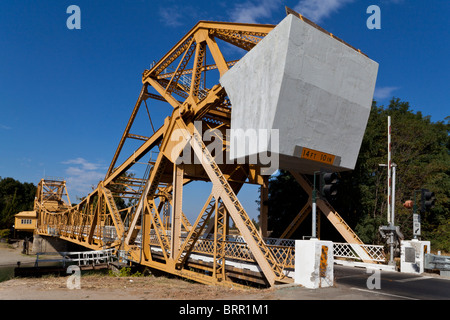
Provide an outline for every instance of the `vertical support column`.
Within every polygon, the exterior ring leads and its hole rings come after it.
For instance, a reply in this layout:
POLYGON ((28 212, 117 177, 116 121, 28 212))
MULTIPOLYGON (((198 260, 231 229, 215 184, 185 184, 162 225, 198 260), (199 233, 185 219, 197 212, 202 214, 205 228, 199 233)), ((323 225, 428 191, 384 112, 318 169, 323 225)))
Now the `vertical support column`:
POLYGON ((182 222, 182 202, 183 180, 184 170, 183 165, 178 165, 174 164, 173 177, 173 207, 171 219, 171 249, 170 256, 173 260, 176 258, 180 249, 181 224, 182 222))
POLYGON ((198 40, 206 39, 207 35, 202 34, 204 38, 200 35, 196 37, 201 39, 196 39, 197 43, 196 44, 196 49, 192 74, 190 93, 190 97, 192 97, 197 104, 198 101, 198 95, 200 84, 202 68, 202 64, 205 56, 206 46, 206 42, 202 42, 198 40))
POLYGON ((311 204, 312 210, 312 234, 311 238, 314 239, 316 239, 317 223, 316 221, 317 213, 316 198, 317 200, 316 181, 316 173, 318 173, 319 172, 314 172, 313 181, 314 181, 312 193, 312 206, 311 204))
POLYGON ((264 184, 259 188, 261 188, 260 195, 260 227, 260 236, 263 238, 267 238, 268 218, 268 207, 267 203, 268 199, 268 177, 264 175, 264 184))
POLYGON ((388 159, 387 163, 388 177, 388 188, 387 193, 388 197, 387 214, 387 220, 389 224, 391 221, 391 216, 390 212, 391 206, 391 118, 392 117, 388 116, 388 159))
MULTIPOLYGON (((141 228, 141 255, 143 251, 144 256, 144 260, 151 260, 150 237, 150 236, 152 225, 150 216, 151 214, 150 210, 148 208, 148 204, 149 203, 145 204, 141 212, 142 213, 136 213, 142 215, 141 220, 141 226, 138 228, 141 228)), ((146 197, 143 201, 147 201, 146 197)))
POLYGON ((391 191, 392 189, 391 202, 391 225, 394 226, 395 224, 395 193, 396 185, 395 187, 396 179, 396 166, 398 166, 394 163, 392 163, 392 184, 391 191))
MULTIPOLYGON (((88 236, 86 240, 86 241, 88 244, 92 244, 93 243, 93 239, 95 228, 95 227, 97 224, 98 218, 100 214, 100 195, 97 202, 97 206, 94 208, 90 208, 94 211, 92 215, 92 219, 90 222, 90 226, 88 236)), ((83 235, 80 233, 78 236, 79 241, 83 241, 83 235)))
POLYGON ((316 233, 318 239, 320 240, 321 238, 321 216, 320 211, 319 213, 316 217, 317 226, 316 233))
POLYGON ((169 199, 165 198, 163 199, 161 199, 161 201, 165 201, 161 204, 160 204, 163 214, 163 221, 162 223, 165 229, 168 230, 169 228, 169 222, 171 218, 170 211, 170 203, 169 199))
POLYGON ((224 206, 220 200, 216 200, 215 207, 215 212, 214 235, 214 251, 213 274, 213 278, 217 281, 221 281, 226 278, 225 271, 225 245, 228 215, 226 210, 224 206))

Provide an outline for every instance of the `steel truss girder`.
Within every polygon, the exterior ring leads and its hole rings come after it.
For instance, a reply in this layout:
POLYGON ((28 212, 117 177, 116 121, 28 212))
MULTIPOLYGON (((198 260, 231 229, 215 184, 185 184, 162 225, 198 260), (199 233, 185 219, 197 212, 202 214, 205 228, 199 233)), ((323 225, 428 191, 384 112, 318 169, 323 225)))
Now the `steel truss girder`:
MULTIPOLYGON (((201 21, 158 62, 151 69, 143 71, 142 88, 104 179, 94 191, 78 205, 56 216, 47 214, 48 219, 42 224, 42 234, 45 226, 58 224, 61 238, 95 249, 114 246, 129 252, 130 257, 138 263, 204 283, 231 285, 225 264, 225 240, 228 233, 228 218, 232 219, 246 242, 267 283, 271 285, 278 281, 285 281, 283 261, 278 260, 264 242, 236 196, 243 183, 250 181, 262 185, 264 180, 259 174, 258 168, 245 165, 218 165, 205 146, 201 137, 202 132, 198 132, 193 124, 195 120, 203 121, 205 128, 228 129, 231 117, 230 104, 225 91, 219 84, 209 88, 200 88, 207 71, 216 70, 222 75, 237 61, 226 61, 217 43, 219 39, 249 50, 275 26, 269 25, 208 22, 201 21), (155 147, 159 149, 158 159, 148 165, 149 170, 137 204, 127 209, 129 224, 125 227, 124 219, 114 203, 114 185, 119 186, 124 173, 155 147), (163 125, 150 137, 136 136, 130 131, 140 107, 149 97, 169 103, 174 109, 163 125), (178 204, 184 183, 197 179, 211 181, 212 191, 195 223, 190 225, 178 204), (197 272, 186 267, 190 254, 202 235, 210 231, 214 234, 214 250, 212 267, 197 265, 210 273, 197 272), (184 166, 184 179, 175 180, 181 169, 174 165, 172 135, 176 129, 184 129, 184 140, 201 160, 201 164, 184 166), (129 138, 139 138, 144 143, 120 165, 115 166, 125 142, 129 138), (172 206, 172 222, 169 227, 161 217, 167 202, 172 206), (154 233, 155 239, 162 251, 157 259, 151 249, 150 233, 154 233), (115 241, 103 241, 106 227, 113 228, 117 236, 115 241), (179 233, 182 227, 188 232, 186 240, 181 243, 169 237, 179 233), (207 65, 205 60, 208 49, 215 63, 207 65), (190 75, 190 83, 181 83, 181 77, 190 75), (136 245, 135 239, 141 233, 141 246, 136 245), (208 228, 207 223, 214 216, 214 224, 208 228), (179 60, 176 69, 170 66, 179 60), (149 88, 155 90, 156 94, 149 92, 149 88)), ((133 182, 124 182, 126 187, 138 190, 133 182)))
POLYGON ((41 208, 39 211, 39 224, 36 233, 43 235, 57 236, 62 239, 82 245, 91 249, 98 250, 107 247, 118 247, 122 241, 115 239, 105 240, 105 228, 114 228, 114 237, 120 239, 125 231, 119 212, 112 198, 111 191, 101 185, 79 204, 67 209, 65 203, 61 205, 62 210, 50 212, 41 206, 42 198, 36 197, 36 206, 41 208))

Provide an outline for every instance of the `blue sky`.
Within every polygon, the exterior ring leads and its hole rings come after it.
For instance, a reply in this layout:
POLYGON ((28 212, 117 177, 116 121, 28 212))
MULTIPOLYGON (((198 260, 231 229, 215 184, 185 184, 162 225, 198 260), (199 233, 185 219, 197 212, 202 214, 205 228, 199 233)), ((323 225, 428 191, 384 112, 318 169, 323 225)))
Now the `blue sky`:
MULTIPOLYGON (((413 110, 431 116, 432 121, 439 121, 450 115, 448 97, 450 90, 450 0, 421 1, 417 0, 327 0, 197 1, 163 1, 131 0, 127 1, 85 0, 1 0, 0 8, 0 176, 36 183, 44 176, 66 177, 72 201, 88 193, 104 176, 141 88, 141 74, 153 60, 158 60, 188 31, 200 20, 247 22, 278 24, 285 16, 285 5, 297 10, 343 40, 360 49, 380 65, 374 99, 385 106, 393 96, 409 101, 413 110), (81 8, 81 30, 70 30, 66 27, 67 7, 74 4, 81 8), (378 5, 381 11, 381 29, 369 30, 365 24, 370 15, 366 11, 369 5, 378 5)), ((256 216, 255 189, 251 187, 240 197, 252 217, 256 216)), ((170 106, 149 105, 153 121, 160 124, 170 113, 170 106)), ((151 134, 147 125, 139 134, 151 134)), ((187 203, 196 197, 185 197, 187 203)))

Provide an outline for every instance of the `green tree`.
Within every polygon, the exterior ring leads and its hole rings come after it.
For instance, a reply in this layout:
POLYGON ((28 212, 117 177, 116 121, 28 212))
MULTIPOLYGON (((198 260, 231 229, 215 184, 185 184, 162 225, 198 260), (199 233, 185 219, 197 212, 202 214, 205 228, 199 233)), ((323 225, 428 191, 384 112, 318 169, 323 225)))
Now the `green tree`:
POLYGON ((272 231, 271 237, 279 237, 285 229, 298 213, 305 204, 308 198, 306 193, 288 171, 280 170, 279 174, 269 180, 268 209, 268 230, 272 231))
POLYGON ((413 199, 414 190, 427 188, 435 192, 437 199, 435 208, 422 216, 422 230, 423 238, 432 240, 432 244, 446 250, 446 245, 441 242, 436 242, 434 232, 441 225, 445 226, 449 218, 450 204, 449 199, 450 169, 449 140, 449 122, 440 121, 432 123, 429 116, 423 116, 421 112, 414 113, 410 108, 409 103, 401 101, 397 98, 391 100, 388 108, 378 107, 374 102, 355 170, 344 174, 345 180, 342 187, 353 192, 343 200, 337 208, 350 214, 349 220, 356 224, 355 229, 359 236, 368 243, 380 243, 381 240, 378 233, 366 226, 371 225, 378 226, 386 223, 387 199, 387 169, 378 165, 387 161, 387 117, 391 116, 392 161, 397 164, 396 199, 396 225, 399 225, 406 238, 412 238, 412 211, 401 206, 405 200, 413 199))
POLYGON ((0 178, 0 229, 10 229, 14 222, 14 215, 22 211, 28 211, 33 209, 35 193, 36 193, 36 186, 31 183, 22 183, 12 178, 0 178))

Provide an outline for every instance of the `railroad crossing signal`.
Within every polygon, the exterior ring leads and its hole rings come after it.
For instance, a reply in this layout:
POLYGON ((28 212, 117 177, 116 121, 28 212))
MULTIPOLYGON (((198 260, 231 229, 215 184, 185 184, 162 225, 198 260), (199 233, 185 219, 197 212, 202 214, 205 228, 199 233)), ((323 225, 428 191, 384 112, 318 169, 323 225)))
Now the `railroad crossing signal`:
POLYGON ((435 197, 434 192, 432 192, 427 189, 421 189, 421 212, 423 213, 433 208, 435 203, 435 197))

